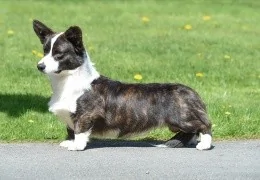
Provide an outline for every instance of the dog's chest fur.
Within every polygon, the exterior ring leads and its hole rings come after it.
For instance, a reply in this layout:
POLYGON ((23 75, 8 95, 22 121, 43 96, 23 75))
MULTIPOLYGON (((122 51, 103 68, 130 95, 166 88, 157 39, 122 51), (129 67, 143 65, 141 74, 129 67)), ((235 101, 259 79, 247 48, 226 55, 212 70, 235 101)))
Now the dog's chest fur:
POLYGON ((85 63, 84 65, 75 70, 73 70, 62 72, 65 75, 54 76, 56 75, 50 76, 53 92, 53 94, 49 103, 48 102, 49 107, 49 111, 55 114, 56 115, 65 123, 72 129, 74 129, 74 127, 73 123, 71 119, 71 114, 76 112, 77 106, 77 100, 85 91, 90 89, 91 87, 90 83, 100 75, 97 73, 93 73, 93 71, 89 71, 85 63), (91 77, 89 73, 92 73, 91 77))

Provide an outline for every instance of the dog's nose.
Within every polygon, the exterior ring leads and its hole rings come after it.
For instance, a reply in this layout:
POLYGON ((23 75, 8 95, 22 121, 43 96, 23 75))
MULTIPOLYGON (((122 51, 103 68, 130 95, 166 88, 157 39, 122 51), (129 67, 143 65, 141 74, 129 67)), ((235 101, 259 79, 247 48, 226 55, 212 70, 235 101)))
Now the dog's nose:
POLYGON ((39 63, 41 64, 37 64, 37 67, 39 71, 43 71, 46 67, 47 66, 43 63, 39 63))

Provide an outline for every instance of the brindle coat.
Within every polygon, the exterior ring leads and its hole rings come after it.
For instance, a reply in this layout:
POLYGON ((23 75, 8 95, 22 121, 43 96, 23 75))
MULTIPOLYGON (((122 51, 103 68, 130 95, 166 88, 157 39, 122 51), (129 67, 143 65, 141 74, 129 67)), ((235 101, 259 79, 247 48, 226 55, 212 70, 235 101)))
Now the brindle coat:
MULTIPOLYGON (((206 107, 197 93, 189 87, 179 84, 127 84, 111 80, 103 76, 93 81, 91 90, 86 91, 78 100, 76 113, 72 114, 72 118, 75 124, 75 134, 85 132, 92 128, 92 134, 102 134, 110 130, 119 130, 119 137, 121 137, 134 133, 142 132, 154 127, 165 125, 168 126, 171 131, 176 133, 181 132, 171 140, 177 139, 183 141, 181 146, 186 144, 192 137, 200 132, 204 134, 211 134, 211 124, 208 119, 206 112, 206 107)), ((176 144, 172 142, 168 142, 168 145, 172 146, 176 146, 176 144)))

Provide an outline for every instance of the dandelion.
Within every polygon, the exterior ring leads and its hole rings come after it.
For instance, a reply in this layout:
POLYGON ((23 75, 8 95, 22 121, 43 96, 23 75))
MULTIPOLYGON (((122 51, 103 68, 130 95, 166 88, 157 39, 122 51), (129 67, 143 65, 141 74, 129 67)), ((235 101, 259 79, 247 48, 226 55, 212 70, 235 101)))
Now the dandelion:
POLYGON ((12 30, 8 30, 7 33, 9 35, 13 35, 14 33, 14 31, 12 30))
POLYGON ((37 52, 36 56, 41 58, 45 55, 41 54, 43 53, 37 52))
POLYGON ((211 19, 211 16, 206 15, 201 18, 205 21, 207 21, 211 19))
POLYGON ((184 26, 184 29, 187 30, 191 30, 192 28, 192 26, 188 24, 184 26))
POLYGON ((205 75, 203 73, 199 72, 197 74, 196 72, 196 77, 203 77, 205 75))
POLYGON ((30 123, 34 123, 34 121, 30 119, 30 120, 27 121, 30 123))
POLYGON ((197 57, 200 59, 204 58, 203 57, 203 54, 201 53, 197 53, 197 57))
POLYGON ((144 16, 141 18, 141 19, 143 23, 148 23, 150 20, 148 17, 144 16))
POLYGON ((142 80, 142 75, 138 74, 137 73, 134 77, 135 80, 142 80))
POLYGON ((231 59, 231 56, 227 55, 224 55, 224 58, 227 59, 231 59))
POLYGON ((225 111, 225 115, 229 116, 230 114, 231 116, 231 113, 227 111, 226 113, 225 111))
POLYGON ((32 50, 32 54, 36 55, 37 53, 37 51, 36 50, 32 50))

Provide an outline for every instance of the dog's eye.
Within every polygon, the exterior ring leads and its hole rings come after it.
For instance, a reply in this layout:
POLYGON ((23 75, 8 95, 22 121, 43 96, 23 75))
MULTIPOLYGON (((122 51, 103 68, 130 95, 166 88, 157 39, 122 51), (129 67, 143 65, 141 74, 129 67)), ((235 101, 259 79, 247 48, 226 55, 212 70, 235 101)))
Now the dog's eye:
POLYGON ((61 59, 65 56, 63 54, 59 54, 57 55, 56 56, 57 59, 61 59))
POLYGON ((48 49, 46 48, 43 49, 44 54, 45 56, 48 52, 48 49))

